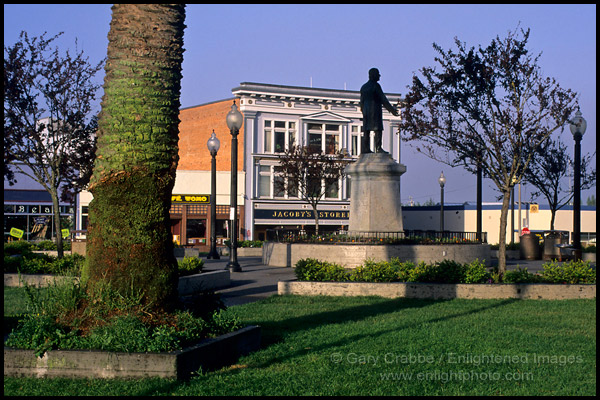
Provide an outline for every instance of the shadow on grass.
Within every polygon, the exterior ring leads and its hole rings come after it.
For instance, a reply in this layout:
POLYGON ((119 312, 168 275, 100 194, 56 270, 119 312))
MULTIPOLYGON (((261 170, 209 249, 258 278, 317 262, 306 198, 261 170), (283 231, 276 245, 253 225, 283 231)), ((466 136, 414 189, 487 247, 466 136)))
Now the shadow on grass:
MULTIPOLYGON (((353 307, 303 316, 274 322, 261 322, 263 337, 262 349, 283 341, 289 334, 326 325, 361 321, 367 318, 409 309, 423 308, 451 300, 417 299, 393 299, 372 304, 353 307)), ((392 332, 398 332, 406 328, 414 329, 427 324, 442 322, 461 317, 467 316, 508 305, 520 300, 517 299, 507 299, 492 304, 467 311, 430 319, 417 323, 406 324, 383 330, 350 336, 346 336, 340 339, 312 346, 308 349, 300 349, 288 352, 283 355, 274 357, 259 364, 251 365, 259 369, 274 363, 278 363, 310 353, 324 352, 331 348, 347 345, 365 338, 376 338, 392 332)))

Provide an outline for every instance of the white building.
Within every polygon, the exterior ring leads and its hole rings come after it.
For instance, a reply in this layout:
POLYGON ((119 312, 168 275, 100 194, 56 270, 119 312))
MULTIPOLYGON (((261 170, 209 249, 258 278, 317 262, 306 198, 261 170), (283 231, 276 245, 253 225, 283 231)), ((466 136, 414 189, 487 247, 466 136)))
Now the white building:
MULTIPOLYGON (((360 154, 360 141, 362 125, 362 113, 359 106, 360 92, 352 91, 299 87, 253 83, 243 83, 231 91, 239 100, 240 111, 244 114, 244 141, 245 145, 243 164, 246 172, 245 193, 245 237, 264 240, 267 229, 280 228, 304 229, 310 231, 315 228, 311 207, 300 199, 285 193, 277 193, 274 186, 275 176, 273 168, 278 162, 276 157, 291 145, 314 146, 327 153, 345 150, 349 156, 356 159, 360 154)), ((335 186, 329 188, 319 207, 320 232, 336 231, 348 225, 349 195, 348 179, 343 179, 335 186)), ((396 161, 400 161, 400 141, 397 126, 401 118, 384 111, 383 147, 396 161)), ((400 94, 385 94, 392 105, 400 100, 400 94)))

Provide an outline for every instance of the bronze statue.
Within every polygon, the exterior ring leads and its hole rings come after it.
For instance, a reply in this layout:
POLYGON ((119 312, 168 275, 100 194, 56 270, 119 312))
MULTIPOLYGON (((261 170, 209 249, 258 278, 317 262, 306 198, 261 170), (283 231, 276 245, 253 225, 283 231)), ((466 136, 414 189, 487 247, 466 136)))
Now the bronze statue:
POLYGON ((382 133, 383 129, 382 114, 382 105, 395 116, 398 116, 398 110, 390 104, 378 82, 380 78, 380 74, 377 68, 371 68, 369 71, 369 81, 362 86, 360 90, 361 95, 360 100, 360 105, 363 116, 363 136, 361 142, 361 153, 371 153, 369 143, 370 131, 375 131, 375 153, 387 153, 382 148, 382 133))

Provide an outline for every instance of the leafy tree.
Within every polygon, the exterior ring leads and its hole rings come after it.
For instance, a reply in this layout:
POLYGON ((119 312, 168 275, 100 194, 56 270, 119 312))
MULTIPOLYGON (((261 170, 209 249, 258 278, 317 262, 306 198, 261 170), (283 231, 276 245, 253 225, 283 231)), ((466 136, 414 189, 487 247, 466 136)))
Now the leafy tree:
POLYGON ((274 191, 282 195, 287 192, 292 197, 298 196, 312 207, 315 220, 315 234, 319 235, 319 220, 317 206, 330 190, 339 189, 339 182, 344 173, 344 169, 347 164, 341 151, 333 154, 326 154, 321 151, 316 151, 308 146, 291 146, 285 152, 279 155, 279 164, 273 169, 280 175, 274 181, 274 191))
POLYGON ((83 186, 87 176, 81 172, 89 168, 93 160, 94 136, 93 122, 88 120, 99 85, 93 82, 92 78, 102 67, 103 61, 95 65, 90 64, 82 51, 72 55, 67 51, 63 56, 58 50, 50 47, 53 41, 63 33, 47 39, 45 33, 39 37, 29 38, 26 32, 22 32, 19 40, 13 47, 5 47, 4 74, 4 176, 11 185, 17 181, 13 172, 18 171, 39 183, 52 197, 58 256, 63 257, 59 202, 59 188, 65 184, 70 185, 72 180, 78 180, 83 186))
POLYGON ((404 118, 401 125, 406 140, 420 140, 417 150, 430 157, 453 166, 461 165, 475 174, 479 156, 483 175, 492 180, 502 195, 502 206, 499 237, 500 243, 499 270, 502 275, 506 267, 506 255, 505 251, 507 218, 511 191, 514 185, 521 181, 537 149, 557 130, 562 130, 576 109, 576 94, 569 89, 565 90, 553 79, 542 76, 538 62, 541 55, 532 56, 527 48, 529 32, 520 30, 521 35, 511 31, 505 39, 497 37, 486 48, 469 48, 455 38, 456 49, 446 51, 434 43, 433 47, 440 54, 435 59, 440 69, 425 67, 421 69, 422 79, 415 75, 405 100, 404 118))
POLYGON ((138 4, 121 4, 112 6, 112 12, 103 96, 98 124, 98 139, 96 157, 89 188, 94 197, 89 206, 89 222, 87 252, 88 263, 83 275, 91 295, 98 288, 109 286, 123 296, 140 295, 142 305, 158 311, 173 309, 177 299, 177 267, 170 230, 169 212, 178 159, 178 132, 185 9, 184 5, 138 4))
MULTIPOLYGON (((551 212, 550 230, 554 230, 554 226, 556 211, 568 204, 573 198, 574 192, 572 187, 565 187, 565 182, 570 168, 574 163, 568 153, 566 145, 558 139, 547 141, 535 150, 535 155, 525 172, 524 179, 533 185, 537 190, 530 195, 532 199, 542 195, 547 199, 551 212)), ((592 188, 596 181, 596 173, 595 169, 590 171, 588 167, 591 166, 591 162, 596 152, 592 155, 588 154, 582 157, 580 166, 581 176, 581 190, 592 188)))

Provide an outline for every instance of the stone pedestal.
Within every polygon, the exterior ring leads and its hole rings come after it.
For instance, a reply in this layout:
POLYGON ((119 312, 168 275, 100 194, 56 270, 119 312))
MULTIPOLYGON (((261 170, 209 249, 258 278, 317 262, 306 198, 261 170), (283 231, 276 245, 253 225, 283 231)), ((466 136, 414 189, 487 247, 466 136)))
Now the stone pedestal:
POLYGON ((349 222, 349 231, 384 232, 394 232, 403 231, 403 226, 400 196, 400 177, 406 170, 405 166, 395 162, 389 154, 383 153, 368 153, 360 156, 359 160, 346 168, 346 173, 351 176, 351 192, 349 222))

